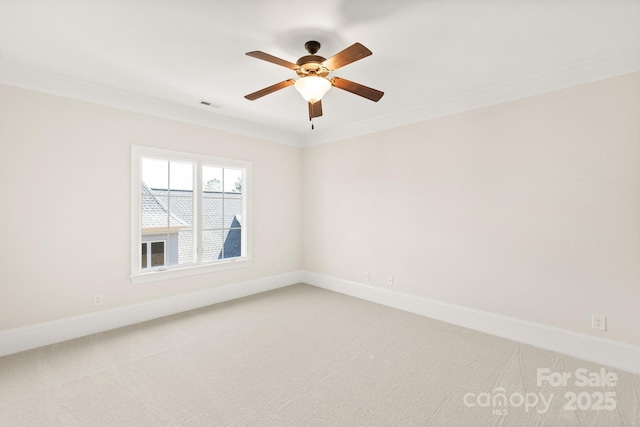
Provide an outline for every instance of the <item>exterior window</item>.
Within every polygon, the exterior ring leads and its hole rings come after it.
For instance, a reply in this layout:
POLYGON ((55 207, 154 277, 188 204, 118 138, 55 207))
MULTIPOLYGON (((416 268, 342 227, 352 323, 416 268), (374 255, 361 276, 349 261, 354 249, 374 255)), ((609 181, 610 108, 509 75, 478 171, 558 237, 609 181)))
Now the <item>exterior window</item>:
POLYGON ((132 282, 137 283, 250 265, 250 223, 249 198, 251 170, 251 164, 247 162, 136 146, 132 146, 132 282))
POLYGON ((142 242, 142 249, 141 268, 144 269, 150 267, 157 267, 166 265, 165 246, 165 241, 160 241, 156 242, 142 242), (149 251, 149 246, 152 248, 149 251))

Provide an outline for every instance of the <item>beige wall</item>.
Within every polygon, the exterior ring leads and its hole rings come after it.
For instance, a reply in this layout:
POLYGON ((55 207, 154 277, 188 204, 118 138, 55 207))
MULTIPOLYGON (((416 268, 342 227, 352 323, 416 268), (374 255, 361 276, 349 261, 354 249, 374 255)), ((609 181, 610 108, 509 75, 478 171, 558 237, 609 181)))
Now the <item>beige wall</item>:
POLYGON ((301 149, 168 120, 0 85, 0 181, 2 185, 0 224, 0 331, 97 311, 92 304, 93 293, 104 294, 104 305, 98 309, 107 309, 222 285, 278 274, 277 264, 282 263, 282 273, 301 269, 301 149), (134 144, 253 161, 253 201, 254 222, 253 245, 253 267, 132 286, 129 278, 130 266, 130 148, 134 144))
POLYGON ((302 149, 177 122, 0 85, 0 174, 2 185, 0 219, 0 331, 97 311, 92 305, 93 293, 103 293, 106 309, 277 274, 276 263, 283 263, 283 272, 301 269, 364 283, 363 271, 369 271, 372 286, 386 287, 386 275, 394 275, 393 290, 640 345, 640 73, 634 74, 324 145, 302 149), (253 161, 254 266, 247 268, 132 286, 129 279, 130 144, 136 144, 253 161), (607 315, 610 329, 605 334, 589 329, 591 313, 607 315))
POLYGON ((508 316, 640 345, 640 73, 633 74, 360 137, 304 149, 303 156, 303 253, 305 270, 364 283, 363 271, 370 271, 370 285, 386 287, 386 275, 394 275, 394 290, 508 316), (593 313, 607 315, 609 330, 605 333, 589 329, 593 313))

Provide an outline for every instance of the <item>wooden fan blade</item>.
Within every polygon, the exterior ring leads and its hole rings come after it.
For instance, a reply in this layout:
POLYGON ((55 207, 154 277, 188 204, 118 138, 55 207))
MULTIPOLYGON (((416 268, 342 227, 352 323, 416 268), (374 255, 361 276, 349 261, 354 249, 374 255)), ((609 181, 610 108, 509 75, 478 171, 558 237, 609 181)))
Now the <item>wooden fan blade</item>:
POLYGON ((341 78, 335 77, 330 80, 333 86, 355 94, 376 102, 380 100, 384 94, 384 92, 341 78))
POLYGON ((284 81, 265 88, 245 96, 245 98, 252 101, 279 90, 289 86, 293 85, 295 81, 294 79, 290 79, 284 81))
POLYGON ((308 103, 309 109, 309 116, 310 120, 313 118, 323 116, 321 100, 319 100, 314 103, 308 103))
POLYGON ((323 62, 323 65, 328 69, 332 71, 351 63, 366 57, 372 55, 372 52, 360 43, 356 43, 331 57, 323 62))
POLYGON ((247 52, 246 55, 255 58, 259 59, 279 65, 290 69, 295 70, 299 68, 298 65, 285 60, 281 59, 269 54, 259 51, 253 51, 251 52, 247 52))

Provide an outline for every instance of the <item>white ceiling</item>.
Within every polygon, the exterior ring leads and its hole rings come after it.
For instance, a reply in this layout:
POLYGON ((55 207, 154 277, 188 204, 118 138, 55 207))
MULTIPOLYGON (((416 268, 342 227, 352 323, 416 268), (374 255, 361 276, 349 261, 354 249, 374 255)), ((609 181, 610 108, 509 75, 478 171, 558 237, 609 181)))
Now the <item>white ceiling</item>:
POLYGON ((640 70, 640 0, 328 0, 313 2, 286 0, 255 1, 241 0, 0 0, 0 82, 219 128, 281 142, 303 145, 329 141, 640 70), (386 92, 378 104, 333 87, 323 100, 324 116, 315 120, 315 131, 310 128, 306 103, 292 86, 255 101, 245 100, 244 95, 297 75, 291 70, 243 55, 247 51, 260 50, 292 62, 305 55, 304 42, 314 39, 323 44, 319 54, 327 58, 357 41, 372 49, 373 55, 331 73, 386 92), (201 99, 215 104, 218 108, 201 106, 201 99))

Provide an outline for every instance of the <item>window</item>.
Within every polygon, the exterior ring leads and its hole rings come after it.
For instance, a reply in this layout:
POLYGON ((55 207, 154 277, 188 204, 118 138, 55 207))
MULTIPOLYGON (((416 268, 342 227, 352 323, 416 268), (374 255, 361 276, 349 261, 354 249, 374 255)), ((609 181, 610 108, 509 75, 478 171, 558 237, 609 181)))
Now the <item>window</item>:
POLYGON ((151 267, 155 267, 162 266, 166 264, 165 246, 165 241, 156 241, 154 242, 143 242, 141 256, 142 254, 141 263, 141 268, 144 269, 151 267), (152 247, 149 251, 149 244, 152 247))
POLYGON ((251 261, 249 193, 251 184, 251 164, 245 161, 217 158, 132 145, 132 232, 131 277, 134 283, 145 282, 250 265, 251 261))

